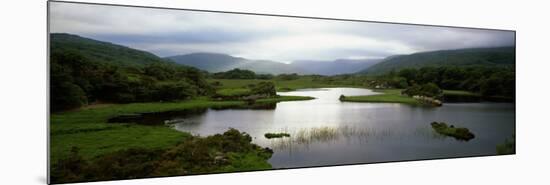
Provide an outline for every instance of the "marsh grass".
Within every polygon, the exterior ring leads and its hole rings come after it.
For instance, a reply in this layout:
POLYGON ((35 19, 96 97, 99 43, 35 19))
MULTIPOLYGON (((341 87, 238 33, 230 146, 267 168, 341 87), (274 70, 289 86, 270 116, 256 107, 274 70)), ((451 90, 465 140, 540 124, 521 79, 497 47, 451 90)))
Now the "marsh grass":
POLYGON ((288 128, 283 128, 279 130, 280 132, 289 133, 292 137, 280 138, 269 140, 269 147, 275 149, 289 149, 294 147, 303 148, 309 148, 309 145, 316 143, 332 143, 344 141, 345 142, 353 142, 366 143, 374 141, 395 140, 406 142, 412 137, 422 137, 428 142, 440 142, 445 140, 447 137, 434 132, 431 127, 421 127, 411 130, 398 130, 387 128, 388 129, 364 128, 348 125, 341 126, 325 126, 305 128, 298 128, 294 129, 288 128))
POLYGON ((515 154, 516 152, 516 147, 515 134, 512 138, 508 139, 505 140, 504 143, 497 145, 496 150, 497 150, 497 154, 500 155, 515 154))

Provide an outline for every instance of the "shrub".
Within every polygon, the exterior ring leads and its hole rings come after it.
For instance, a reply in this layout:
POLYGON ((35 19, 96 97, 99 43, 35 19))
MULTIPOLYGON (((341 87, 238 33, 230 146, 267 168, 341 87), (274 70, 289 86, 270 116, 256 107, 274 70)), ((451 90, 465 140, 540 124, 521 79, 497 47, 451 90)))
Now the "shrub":
POLYGON ((84 159, 79 154, 79 149, 74 147, 71 150, 71 154, 65 158, 58 160, 52 167, 52 183, 61 183, 106 180, 111 180, 137 178, 194 174, 217 172, 251 170, 266 169, 271 167, 267 160, 272 157, 273 151, 268 148, 263 148, 251 143, 252 139, 248 134, 232 128, 222 134, 218 134, 204 138, 202 137, 191 137, 172 147, 165 149, 155 149, 135 148, 118 151, 98 156, 91 159, 84 159))
POLYGON ((251 89, 251 94, 266 95, 269 97, 274 96, 276 96, 276 90, 275 86, 273 82, 261 82, 257 84, 251 89))
POLYGON ((447 126, 447 124, 443 122, 437 123, 439 122, 432 122, 431 125, 434 130, 438 133, 446 136, 450 136, 456 138, 454 139, 468 141, 474 138, 475 136, 474 134, 469 131, 469 129, 465 128, 455 128, 453 125, 447 126))
POLYGON ((403 94, 410 96, 424 96, 433 98, 439 100, 443 98, 443 92, 436 84, 432 83, 426 83, 428 84, 418 85, 416 84, 409 87, 402 91, 402 95, 403 94))

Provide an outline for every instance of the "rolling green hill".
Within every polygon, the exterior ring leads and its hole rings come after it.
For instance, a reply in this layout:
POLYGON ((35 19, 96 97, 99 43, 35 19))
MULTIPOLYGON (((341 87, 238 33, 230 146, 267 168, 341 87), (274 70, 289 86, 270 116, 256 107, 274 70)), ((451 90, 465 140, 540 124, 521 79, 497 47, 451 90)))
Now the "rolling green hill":
POLYGON ((496 47, 494 48, 476 48, 452 50, 446 50, 426 52, 415 53, 408 55, 401 55, 388 57, 381 62, 360 71, 357 73, 372 75, 376 75, 386 73, 392 70, 398 70, 406 68, 418 68, 431 66, 435 67, 440 66, 511 66, 515 65, 515 47, 496 47))
POLYGON ((196 68, 177 64, 160 58, 150 53, 118 45, 68 34, 51 34, 50 65, 51 110, 55 112, 78 108, 93 103, 103 102, 116 103, 148 102, 155 101, 169 101, 187 99, 208 94, 211 86, 206 83, 204 73, 196 68))
POLYGON ((51 53, 59 52, 63 53, 76 52, 85 58, 97 62, 101 62, 110 64, 131 66, 155 63, 164 61, 164 59, 160 58, 155 55, 148 52, 138 50, 127 47, 106 42, 99 41, 75 35, 64 33, 52 33, 50 36, 51 53))

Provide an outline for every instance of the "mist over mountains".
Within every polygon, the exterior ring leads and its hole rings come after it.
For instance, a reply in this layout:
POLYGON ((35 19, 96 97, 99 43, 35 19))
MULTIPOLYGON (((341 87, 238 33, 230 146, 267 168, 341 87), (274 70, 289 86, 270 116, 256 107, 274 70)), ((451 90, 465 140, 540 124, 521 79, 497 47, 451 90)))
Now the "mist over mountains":
POLYGON ((332 61, 306 60, 293 61, 289 64, 267 60, 258 60, 242 58, 220 53, 210 53, 204 52, 173 56, 162 58, 148 52, 112 43, 100 41, 66 33, 52 33, 50 39, 52 50, 59 51, 70 51, 77 50, 85 57, 95 61, 120 65, 144 65, 161 62, 170 62, 193 67, 210 72, 221 72, 237 68, 250 70, 260 74, 280 74, 287 73, 328 75, 351 74, 360 74, 377 75, 406 68, 417 68, 431 66, 435 67, 440 66, 515 66, 515 47, 471 48, 463 49, 422 52, 410 54, 389 56, 383 59, 340 59, 332 61))
POLYGON ((214 53, 191 53, 191 54, 172 56, 166 58, 176 63, 196 67, 211 72, 218 72, 227 71, 236 68, 245 69, 264 74, 278 74, 287 73, 308 74, 331 75, 354 73, 373 65, 382 60, 380 59, 368 59, 362 60, 340 59, 333 61, 319 61, 309 60, 295 61, 289 64, 274 61, 264 60, 254 60, 231 56, 226 54, 214 53))

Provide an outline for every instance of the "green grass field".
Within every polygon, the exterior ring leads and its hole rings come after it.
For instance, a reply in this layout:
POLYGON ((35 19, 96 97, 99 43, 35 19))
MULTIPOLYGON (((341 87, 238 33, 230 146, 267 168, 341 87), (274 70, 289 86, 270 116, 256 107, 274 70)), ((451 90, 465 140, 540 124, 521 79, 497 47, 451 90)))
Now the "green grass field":
MULTIPOLYGON (((200 99, 179 102, 149 103, 116 104, 85 108, 77 110, 51 114, 50 122, 50 154, 52 163, 69 155, 72 146, 80 148, 81 155, 85 158, 89 158, 119 150, 139 147, 144 148, 165 148, 170 147, 183 140, 190 137, 190 133, 184 133, 168 127, 162 126, 149 126, 133 124, 111 124, 106 122, 110 118, 122 114, 150 112, 159 112, 171 110, 182 110, 196 108, 219 107, 239 105, 245 105, 244 101, 212 101, 205 98, 198 98, 200 99)), ((258 100, 257 102, 266 103, 285 101, 294 101, 311 99, 311 97, 289 96, 282 96, 277 98, 263 99, 258 100)))
POLYGON ((342 99, 342 101, 347 102, 360 102, 381 103, 400 103, 412 105, 421 105, 421 103, 413 98, 404 95, 400 95, 401 89, 387 89, 383 90, 375 90, 376 92, 380 92, 384 94, 373 95, 361 96, 346 96, 346 97, 342 99))
POLYGON ((217 92, 215 93, 222 96, 237 96, 248 95, 251 91, 249 89, 245 88, 226 88, 215 91, 217 92))

